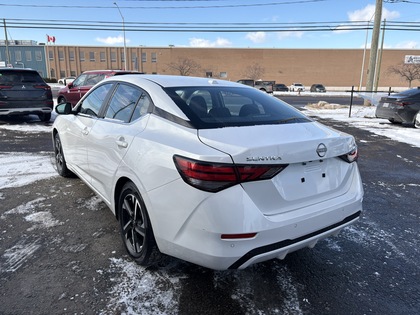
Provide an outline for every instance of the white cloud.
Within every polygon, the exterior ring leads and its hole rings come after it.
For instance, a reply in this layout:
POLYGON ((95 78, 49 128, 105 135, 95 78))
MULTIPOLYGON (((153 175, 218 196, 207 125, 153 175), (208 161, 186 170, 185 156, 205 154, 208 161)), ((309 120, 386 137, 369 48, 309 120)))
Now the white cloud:
MULTIPOLYGON (((375 10, 375 5, 370 4, 359 10, 352 11, 347 13, 350 22, 355 22, 355 24, 359 24, 364 25, 369 21, 371 26, 373 25, 375 10)), ((390 20, 398 18, 400 15, 400 13, 396 11, 390 11, 383 7, 382 12, 381 20, 390 20)), ((342 28, 348 28, 343 26, 339 26, 333 31, 336 33, 347 33, 352 31, 342 28)))
POLYGON ((261 43, 265 42, 266 38, 266 33, 264 32, 253 32, 246 34, 245 38, 255 43, 261 43))
POLYGON ((401 42, 395 45, 395 48, 404 49, 416 49, 420 47, 420 43, 412 40, 411 41, 407 41, 401 42))
MULTIPOLYGON (((98 42, 104 43, 110 45, 123 44, 124 42, 124 37, 121 35, 120 35, 116 37, 111 37, 111 36, 104 38, 97 37, 96 40, 98 42)), ((128 39, 126 39, 126 43, 128 43, 131 41, 128 39)))
POLYGON ((285 32, 277 32, 277 38, 281 40, 287 38, 301 38, 303 36, 304 32, 300 31, 287 31, 285 32))
POLYGON ((220 37, 213 41, 209 40, 200 38, 190 38, 189 41, 191 47, 231 47, 232 45, 232 43, 228 40, 224 38, 220 38, 220 37))
MULTIPOLYGON (((348 13, 349 20, 354 22, 359 21, 373 21, 374 17, 375 9, 375 5, 371 4, 368 5, 362 9, 353 11, 348 13)), ((400 15, 400 13, 396 11, 390 11, 383 7, 382 12, 382 20, 385 19, 390 20, 398 18, 400 15)))

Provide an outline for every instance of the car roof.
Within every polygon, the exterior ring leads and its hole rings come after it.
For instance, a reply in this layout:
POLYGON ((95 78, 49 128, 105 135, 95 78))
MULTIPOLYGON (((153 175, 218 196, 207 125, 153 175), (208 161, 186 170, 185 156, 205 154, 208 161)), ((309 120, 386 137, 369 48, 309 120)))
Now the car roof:
POLYGON ((112 80, 125 81, 139 84, 146 81, 151 82, 163 87, 195 86, 222 86, 229 87, 252 88, 238 83, 224 80, 211 78, 193 77, 188 76, 166 75, 156 75, 134 74, 127 74, 125 75, 116 77, 112 77, 112 80))
POLYGON ((18 71, 22 72, 23 71, 30 72, 34 72, 39 73, 35 70, 30 68, 14 68, 4 67, 0 67, 0 71, 18 71))
POLYGON ((137 71, 123 70, 113 70, 108 69, 104 70, 91 70, 83 71, 83 74, 96 73, 124 73, 135 72, 137 71))

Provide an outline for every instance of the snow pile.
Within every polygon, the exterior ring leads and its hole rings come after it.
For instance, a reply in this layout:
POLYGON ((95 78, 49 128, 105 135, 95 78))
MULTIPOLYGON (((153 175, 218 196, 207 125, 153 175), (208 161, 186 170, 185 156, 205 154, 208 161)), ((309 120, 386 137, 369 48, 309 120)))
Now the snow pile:
POLYGON ((391 124, 388 120, 376 118, 375 115, 376 106, 370 106, 346 106, 330 104, 324 102, 320 102, 315 104, 310 104, 305 107, 305 114, 308 116, 314 116, 326 119, 331 119, 344 122, 358 128, 367 130, 375 134, 387 137, 393 140, 406 143, 420 148, 420 129, 407 127, 395 124, 391 124))

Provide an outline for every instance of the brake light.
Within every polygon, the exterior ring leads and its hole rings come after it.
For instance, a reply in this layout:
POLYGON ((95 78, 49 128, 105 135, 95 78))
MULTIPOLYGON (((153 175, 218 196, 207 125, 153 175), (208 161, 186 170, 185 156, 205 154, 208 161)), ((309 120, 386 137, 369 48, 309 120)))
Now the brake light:
POLYGON ((397 102, 397 105, 405 107, 403 106, 406 106, 414 104, 413 102, 397 102))
POLYGON ((355 148, 348 153, 340 156, 340 158, 349 163, 356 162, 359 156, 357 145, 355 148))
POLYGON ((48 90, 46 91, 51 90, 51 87, 48 85, 33 85, 34 88, 48 90))
POLYGON ((186 183, 200 190, 211 192, 217 192, 240 183, 252 181, 263 180, 272 178, 288 166, 288 164, 276 165, 240 165, 225 163, 221 163, 203 162, 175 155, 173 158, 176 167, 181 176, 186 183))
POLYGON ((10 89, 14 86, 10 85, 0 85, 0 90, 3 89, 10 89))

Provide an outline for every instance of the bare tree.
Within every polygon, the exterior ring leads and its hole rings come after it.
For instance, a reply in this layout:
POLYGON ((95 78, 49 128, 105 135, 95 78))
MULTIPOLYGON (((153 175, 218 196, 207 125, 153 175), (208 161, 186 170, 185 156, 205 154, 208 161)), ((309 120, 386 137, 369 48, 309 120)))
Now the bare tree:
POLYGON ((169 69, 170 69, 178 73, 179 75, 184 76, 189 76, 197 73, 202 69, 201 65, 192 59, 188 58, 185 58, 179 57, 176 62, 173 62, 167 65, 169 69))
POLYGON ((248 79, 259 80, 257 79, 262 79, 263 76, 265 72, 265 68, 263 67, 258 63, 254 63, 247 68, 243 74, 244 77, 248 79))
POLYGON ((388 67, 388 73, 395 74, 400 76, 402 80, 407 81, 408 81, 410 89, 411 87, 412 81, 416 80, 420 80, 420 64, 410 64, 400 63, 400 64, 388 67))

